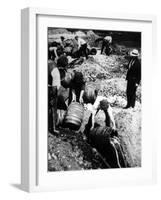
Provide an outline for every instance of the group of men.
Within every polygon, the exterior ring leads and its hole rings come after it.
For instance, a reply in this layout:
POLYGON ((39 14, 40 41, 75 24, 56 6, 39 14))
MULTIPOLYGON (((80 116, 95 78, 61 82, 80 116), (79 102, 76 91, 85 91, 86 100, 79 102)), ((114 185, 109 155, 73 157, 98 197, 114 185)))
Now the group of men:
MULTIPOLYGON (((61 43, 59 47, 60 48, 52 48, 52 51, 54 51, 56 56, 52 59, 48 59, 48 123, 49 121, 48 127, 49 131, 53 133, 58 133, 58 130, 56 129, 57 119, 57 108, 62 109, 67 109, 67 105, 64 99, 62 94, 60 92, 61 82, 65 76, 67 71, 68 63, 68 59, 66 55, 63 50, 64 48, 64 37, 61 37, 61 43)), ((69 90, 68 105, 73 101, 78 101, 83 104, 83 96, 85 85, 83 74, 80 72, 75 72, 77 71, 73 72, 70 80, 70 84, 68 86, 69 90)), ((82 39, 77 36, 76 35, 75 39, 78 40, 78 52, 80 56, 85 56, 87 59, 88 57, 86 53, 87 43, 82 39)))
MULTIPOLYGON (((57 111, 57 107, 58 103, 64 105, 63 109, 67 109, 67 106, 65 102, 61 97, 59 91, 61 84, 61 80, 65 73, 68 65, 68 61, 67 57, 63 51, 64 43, 64 37, 61 37, 62 44, 62 48, 58 49, 60 50, 56 52, 56 59, 48 61, 48 111, 49 131, 54 133, 58 133, 58 130, 56 128, 57 111), (61 70, 61 69, 63 68, 63 74, 61 70)), ((131 107, 134 108, 135 104, 136 94, 136 90, 140 82, 141 78, 141 66, 140 62, 138 58, 140 52, 136 49, 133 49, 130 53, 131 58, 128 65, 127 76, 126 74, 127 86, 126 92, 127 98, 127 104, 123 109, 127 109, 131 107)), ((106 117, 106 126, 109 126, 115 130, 116 128, 114 118, 112 113, 112 109, 108 100, 106 97, 100 96, 98 95, 98 91, 94 91, 93 100, 90 108, 91 112, 92 124, 91 129, 95 128, 94 127, 95 121, 95 116, 101 108, 103 110, 106 117)), ((71 79, 69 87, 69 95, 68 106, 72 101, 76 101, 82 103, 86 103, 85 92, 85 83, 82 72, 77 72, 75 71, 71 79)), ((87 52, 86 50, 87 46, 87 42, 77 36, 76 35, 74 39, 78 41, 79 51, 79 55, 88 58, 87 52)), ((104 44, 102 45, 101 54, 105 48, 103 47, 107 45, 107 41, 111 43, 113 38, 109 37, 104 39, 104 44)))
POLYGON ((71 38, 72 43, 69 45, 67 41, 67 44, 64 36, 62 36, 60 37, 60 41, 58 42, 53 42, 49 44, 48 49, 48 58, 54 60, 58 58, 59 56, 57 55, 57 51, 62 50, 64 50, 66 48, 72 48, 71 52, 73 55, 71 56, 74 56, 78 58, 80 58, 82 56, 86 58, 87 59, 88 59, 87 46, 88 46, 86 41, 82 38, 77 35, 72 39, 71 38))

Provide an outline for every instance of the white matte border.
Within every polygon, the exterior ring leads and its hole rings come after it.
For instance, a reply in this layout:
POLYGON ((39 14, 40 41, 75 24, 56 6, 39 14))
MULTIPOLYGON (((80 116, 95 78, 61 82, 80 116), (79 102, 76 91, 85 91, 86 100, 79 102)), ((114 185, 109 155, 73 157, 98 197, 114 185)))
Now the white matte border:
MULTIPOLYGON (((28 42, 29 42, 29 64, 28 64, 30 72, 29 78, 29 96, 26 94, 29 99, 29 135, 27 139, 29 144, 25 151, 28 151, 29 163, 26 163, 29 178, 29 182, 24 186, 29 191, 50 191, 60 189, 67 189, 97 187, 103 187, 117 185, 121 185, 125 183, 129 185, 134 184, 150 183, 155 182, 156 176, 155 153, 153 145, 155 136, 152 131, 153 113, 152 97, 150 92, 152 88, 149 77, 152 79, 150 68, 155 66, 152 62, 152 49, 155 56, 156 41, 155 36, 156 20, 154 16, 142 16, 136 15, 104 13, 100 12, 76 11, 69 11, 38 8, 30 8, 25 10, 28 12, 29 23, 28 34, 30 38, 28 42), (142 47, 142 51, 143 83, 142 92, 144 104, 142 106, 143 121, 142 132, 142 141, 144 141, 142 148, 142 168, 95 170, 60 172, 47 173, 47 127, 46 109, 47 101, 46 95, 47 88, 44 84, 47 84, 47 71, 45 71, 47 64, 47 34, 47 30, 44 31, 45 26, 57 27, 72 27, 73 24, 73 27, 93 29, 115 30, 121 30, 123 27, 126 31, 130 30, 137 31, 141 30, 143 34, 142 47), (35 91, 31 89, 33 85, 34 89, 37 84, 37 96, 35 99, 35 91), (39 118, 36 120, 32 120, 35 115, 36 109, 37 109, 36 116, 39 118), (111 28, 107 26, 107 21, 111 21, 111 28), (35 124, 38 119, 37 130, 35 132, 35 124), (63 18, 63 15, 65 19, 63 24, 59 18, 63 18), (37 97, 38 103, 36 107, 34 102, 37 97), (39 44, 40 37, 44 36, 43 39, 39 44), (38 46, 32 42, 37 40, 38 46), (37 68, 37 73, 35 77, 35 71, 37 68), (37 63, 35 61, 37 53, 37 63), (35 156, 37 162, 35 165, 35 156), (116 23, 118 27, 115 29, 116 23), (32 139, 36 137, 36 143, 34 139, 32 139), (59 23, 56 26, 56 21, 59 23), (123 26, 118 23, 124 24, 123 26), (38 33, 39 37, 35 34, 38 33), (54 25, 52 19, 54 19, 54 25), (38 79, 36 82, 36 76, 38 79), (38 22, 36 19, 38 17, 38 22)), ((24 141, 25 137, 21 139, 24 141)))
POLYGON ((39 185, 50 186, 52 185, 55 188, 68 187, 66 188, 75 187, 81 187, 106 185, 116 184, 124 182, 138 182, 144 180, 152 180, 152 149, 151 138, 152 126, 146 126, 151 124, 152 119, 152 115, 150 115, 150 111, 149 106, 152 103, 149 100, 149 92, 152 88, 151 83, 147 80, 150 80, 151 75, 152 57, 152 40, 150 40, 152 37, 152 24, 149 22, 144 22, 120 20, 111 20, 109 19, 105 20, 85 18, 75 18, 59 16, 56 17, 39 15, 38 14, 37 19, 38 57, 37 63, 38 69, 38 86, 39 118, 39 151, 39 164, 38 162, 39 170, 39 185), (107 30, 137 31, 142 32, 142 70, 143 74, 142 87, 143 102, 142 107, 143 118, 142 123, 142 168, 117 169, 97 170, 91 170, 68 172, 47 172, 47 41, 47 33, 48 27, 77 28, 107 30))

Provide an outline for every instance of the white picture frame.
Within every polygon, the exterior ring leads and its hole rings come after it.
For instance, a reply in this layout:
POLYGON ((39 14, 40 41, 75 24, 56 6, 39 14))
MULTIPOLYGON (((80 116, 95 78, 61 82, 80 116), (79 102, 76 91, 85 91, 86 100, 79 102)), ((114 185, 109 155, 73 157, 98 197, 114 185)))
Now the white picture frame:
MULTIPOLYGON (((155 16, 149 15, 139 15, 111 13, 81 11, 76 11, 58 10, 39 8, 24 8, 21 13, 21 47, 22 51, 21 58, 21 132, 21 185, 22 189, 29 192, 38 191, 49 191, 79 188, 91 188, 113 186, 125 184, 132 185, 154 183, 156 182, 156 168, 155 135, 153 132, 153 138, 144 140, 146 135, 143 134, 144 145, 146 149, 142 156, 143 160, 145 159, 146 166, 140 167, 144 169, 127 169, 119 171, 120 170, 102 170, 74 172, 54 172, 54 176, 46 172, 44 176, 46 168, 44 167, 46 163, 41 165, 40 153, 47 152, 46 145, 42 142, 45 136, 41 137, 38 119, 40 120, 43 125, 44 122, 39 115, 46 111, 39 109, 38 101, 41 97, 38 91, 40 86, 39 75, 43 81, 44 75, 38 65, 38 45, 37 47, 38 37, 37 35, 43 23, 48 24, 52 23, 44 21, 49 18, 52 19, 59 20, 59 18, 73 19, 74 23, 78 22, 79 26, 81 26, 81 20, 91 20, 98 24, 102 24, 109 20, 113 23, 117 22, 121 23, 126 22, 127 26, 134 22, 136 28, 139 23, 148 24, 146 29, 150 32, 147 36, 151 50, 146 54, 150 56, 147 59, 148 63, 146 63, 146 58, 143 59, 147 65, 147 71, 144 76, 145 85, 144 85, 143 90, 145 90, 145 98, 148 94, 147 89, 151 87, 147 80, 150 75, 150 65, 153 61, 153 68, 155 68, 156 42, 156 20, 155 16), (45 16, 45 20, 37 19, 45 16)), ((152 106, 151 97, 147 100, 145 100, 145 108, 143 112, 143 123, 145 124, 143 132, 150 132, 153 126, 149 124, 153 120, 151 115, 150 119, 144 118, 148 112, 152 114, 152 106), (146 112, 147 105, 150 105, 149 111, 146 112)), ((83 23, 81 27, 85 27, 83 23)), ((147 136, 151 134, 146 133, 147 136)))

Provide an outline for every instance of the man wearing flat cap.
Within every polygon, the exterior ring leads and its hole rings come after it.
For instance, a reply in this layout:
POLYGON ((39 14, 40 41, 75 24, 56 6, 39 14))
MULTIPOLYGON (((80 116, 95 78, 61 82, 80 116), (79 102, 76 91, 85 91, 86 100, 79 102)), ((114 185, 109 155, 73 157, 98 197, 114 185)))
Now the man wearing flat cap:
POLYGON ((140 82, 141 78, 141 64, 138 58, 139 54, 139 51, 137 49, 133 49, 130 53, 131 58, 128 65, 128 69, 126 77, 127 83, 126 95, 127 97, 127 103, 126 107, 123 107, 126 109, 131 107, 134 108, 135 106, 136 94, 136 90, 140 82))

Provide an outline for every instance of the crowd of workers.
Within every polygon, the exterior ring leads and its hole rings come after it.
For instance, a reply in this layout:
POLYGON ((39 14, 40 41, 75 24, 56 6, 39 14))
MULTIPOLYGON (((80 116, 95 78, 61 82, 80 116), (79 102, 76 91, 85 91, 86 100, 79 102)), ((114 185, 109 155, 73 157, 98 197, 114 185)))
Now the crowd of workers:
MULTIPOLYGON (((59 89, 61 85, 61 82, 66 75, 68 64, 68 59, 64 51, 65 43, 65 39, 62 35, 60 45, 56 47, 49 47, 49 53, 48 53, 50 57, 48 61, 48 86, 49 118, 50 126, 49 124, 50 131, 55 132, 56 128, 57 104, 64 109, 68 108, 66 104, 63 100, 61 95, 59 95, 59 89)), ((140 52, 136 49, 133 49, 130 53, 131 58, 128 65, 128 69, 126 78, 127 82, 127 88, 126 92, 127 98, 127 105, 123 108, 126 109, 130 107, 134 108, 135 104, 136 92, 137 86, 139 85, 141 78, 141 66, 140 62, 138 58, 140 52)), ((76 101, 82 103, 87 103, 86 100, 85 85, 86 85, 83 76, 82 72, 76 72, 76 71, 71 74, 69 87, 69 93, 68 106, 72 101, 76 101)), ((94 117, 98 112, 99 108, 100 109, 104 110, 106 118, 106 125, 111 126, 115 129, 115 125, 114 118, 112 114, 112 109, 109 103, 107 98, 102 96, 98 96, 98 91, 95 91, 93 95, 93 102, 90 102, 92 106, 91 108, 92 116, 92 129, 94 125, 94 117)), ((78 50, 77 56, 84 57, 88 60, 87 47, 87 42, 83 39, 75 35, 75 41, 77 42, 78 50)), ((110 44, 112 43, 112 36, 107 36, 103 38, 101 50, 101 55, 106 50, 106 55, 109 55, 111 50, 110 44)))
MULTIPOLYGON (((65 43, 65 39, 62 35, 60 44, 56 46, 48 46, 48 58, 49 56, 48 63, 48 126, 49 132, 54 134, 58 134, 59 132, 57 128, 57 109, 67 110, 67 109, 71 102, 75 101, 84 104, 90 103, 90 106, 87 108, 91 111, 91 115, 88 123, 91 126, 87 128, 90 132, 94 128, 95 124, 95 117, 99 110, 103 110, 105 115, 105 123, 107 127, 111 127, 116 132, 116 127, 112 109, 107 97, 101 96, 98 95, 98 89, 93 88, 93 92, 92 99, 88 100, 88 91, 87 93, 88 88, 84 80, 83 74, 80 72, 74 71, 70 73, 69 82, 66 86, 69 90, 68 102, 66 101, 60 91, 60 88, 63 84, 64 79, 66 78, 67 70, 69 64, 67 56, 64 51, 65 43)), ((127 80, 127 87, 126 91, 127 99, 127 104, 123 109, 127 109, 131 107, 134 108, 135 105, 136 91, 141 79, 141 66, 140 62, 138 58, 140 52, 136 49, 133 49, 130 53, 131 58, 128 65, 126 80, 127 80)), ((78 58, 83 57, 88 60, 87 46, 87 42, 83 39, 77 36, 76 35, 74 39, 77 46, 77 54, 78 58)), ((101 50, 101 54, 105 53, 109 57, 111 50, 110 44, 112 43, 112 36, 107 36, 103 38, 101 50)))

